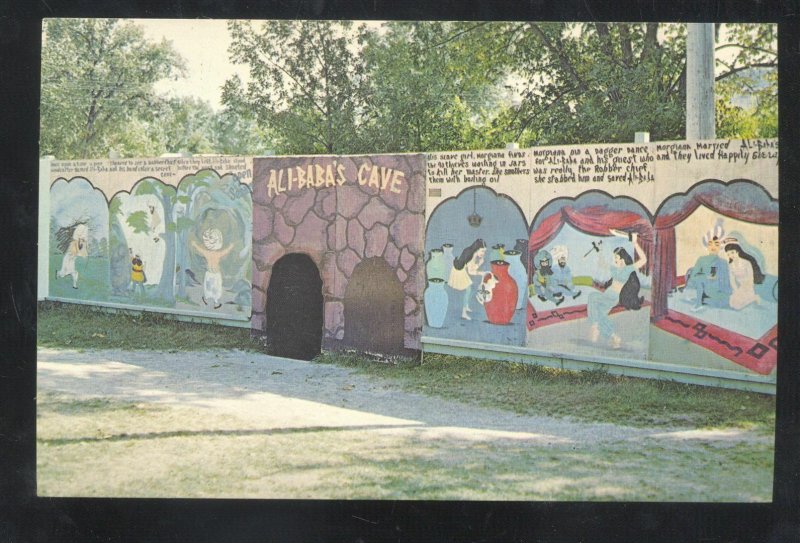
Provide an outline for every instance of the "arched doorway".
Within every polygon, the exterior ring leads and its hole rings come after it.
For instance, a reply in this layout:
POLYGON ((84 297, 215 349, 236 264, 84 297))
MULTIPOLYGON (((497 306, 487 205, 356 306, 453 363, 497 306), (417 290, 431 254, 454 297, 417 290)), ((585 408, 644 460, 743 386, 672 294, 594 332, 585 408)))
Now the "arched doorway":
POLYGON ((296 359, 309 360, 320 354, 323 325, 323 309, 322 282, 317 266, 307 254, 291 253, 278 260, 273 267, 272 273, 267 292, 266 315, 266 333, 269 344, 268 354, 296 359))
POLYGON ((367 258, 357 265, 348 283, 344 299, 344 343, 360 350, 384 353, 401 353, 403 349, 404 327, 404 294, 402 286, 391 267, 381 258, 367 258))

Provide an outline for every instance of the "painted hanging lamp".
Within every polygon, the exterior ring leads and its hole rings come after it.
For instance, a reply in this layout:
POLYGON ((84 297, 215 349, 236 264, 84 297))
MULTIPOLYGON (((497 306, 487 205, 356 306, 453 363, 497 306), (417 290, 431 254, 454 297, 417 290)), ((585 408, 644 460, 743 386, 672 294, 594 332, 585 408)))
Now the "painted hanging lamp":
POLYGON ((482 217, 477 213, 476 202, 477 186, 473 188, 473 214, 468 215, 467 219, 471 227, 479 227, 482 221, 482 217))

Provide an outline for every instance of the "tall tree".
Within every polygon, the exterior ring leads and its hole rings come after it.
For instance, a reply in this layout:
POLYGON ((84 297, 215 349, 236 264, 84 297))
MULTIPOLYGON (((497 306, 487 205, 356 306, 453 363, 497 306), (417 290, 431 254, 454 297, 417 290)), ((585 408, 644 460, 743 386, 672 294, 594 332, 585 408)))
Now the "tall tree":
POLYGON ((106 156, 110 140, 120 135, 126 127, 144 113, 157 107, 154 85, 157 81, 182 74, 183 61, 168 42, 152 43, 145 39, 143 30, 132 22, 113 19, 49 19, 45 21, 42 59, 41 132, 40 145, 42 154, 52 154, 60 158, 90 158, 106 156))
POLYGON ((272 140, 267 130, 259 127, 255 116, 247 111, 238 111, 227 107, 216 113, 213 120, 214 148, 215 152, 222 154, 235 155, 260 155, 272 150, 272 140))
POLYGON ((164 100, 159 110, 153 113, 152 120, 148 120, 145 130, 147 138, 158 151, 156 154, 182 152, 197 154, 207 153, 237 155, 257 155, 262 153, 270 146, 265 131, 259 129, 253 116, 247 112, 225 108, 220 111, 215 111, 208 102, 192 96, 181 96, 164 100))
MULTIPOLYGON (((682 139, 685 125, 685 25, 657 23, 520 23, 481 26, 458 39, 507 68, 520 96, 519 103, 500 113, 493 124, 494 129, 517 134, 512 139, 525 145, 632 141, 635 131, 649 131, 653 140, 682 139)), ((725 128, 719 132, 727 137, 747 137, 777 135, 777 58, 774 25, 736 25, 722 25, 717 48, 718 72, 717 91, 723 105, 717 119, 725 128), (758 106, 749 109, 735 104, 750 96, 758 106)))
POLYGON ((717 132, 719 137, 743 138, 778 137, 778 124, 777 105, 778 98, 777 75, 778 60, 777 49, 777 29, 775 24, 738 24, 718 25, 716 55, 717 132))
POLYGON ((163 138, 163 146, 167 152, 188 152, 194 154, 215 152, 215 141, 214 127, 215 113, 208 102, 192 97, 177 97, 169 99, 165 105, 158 127, 161 133, 158 137, 163 138))
POLYGON ((502 71, 489 63, 480 62, 480 57, 453 38, 488 23, 429 22, 416 23, 395 22, 385 24, 381 32, 363 32, 361 39, 367 71, 369 93, 363 130, 365 138, 373 150, 383 152, 430 151, 482 147, 492 143, 481 137, 479 126, 498 109, 500 102, 499 84, 502 80, 502 71))
POLYGON ((253 111, 261 126, 266 127, 275 135, 277 150, 283 153, 335 153, 348 152, 356 145, 359 114, 363 108, 362 91, 363 66, 356 55, 355 33, 350 32, 353 22, 311 21, 271 21, 260 25, 242 21, 234 21, 228 24, 232 42, 229 50, 232 61, 249 65, 251 81, 245 90, 238 76, 228 80, 223 89, 223 104, 238 110, 245 109, 253 111))
POLYGON ((682 79, 685 45, 685 29, 681 26, 666 26, 662 29, 659 23, 634 24, 622 23, 511 23, 491 39, 495 47, 518 77, 521 100, 510 119, 522 144, 557 144, 632 141, 635 131, 649 131, 654 139, 680 139, 684 125, 685 91, 682 79))

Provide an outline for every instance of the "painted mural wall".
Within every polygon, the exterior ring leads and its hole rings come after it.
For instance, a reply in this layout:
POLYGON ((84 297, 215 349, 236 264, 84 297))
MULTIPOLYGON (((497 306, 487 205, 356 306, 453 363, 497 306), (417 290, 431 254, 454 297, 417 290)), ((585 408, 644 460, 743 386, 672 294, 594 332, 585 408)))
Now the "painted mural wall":
POLYGON ((243 320, 249 320, 252 272, 252 201, 249 183, 252 176, 252 159, 241 157, 192 157, 82 161, 51 161, 50 166, 50 232, 48 256, 48 297, 149 308, 160 308, 174 312, 243 320))
POLYGON ((423 240, 425 201, 425 156, 415 154, 398 155, 265 157, 254 159, 253 194, 253 249, 252 330, 254 335, 269 343, 276 354, 311 356, 322 347, 335 349, 352 349, 389 354, 419 352, 423 314, 420 297, 424 286, 423 240))
POLYGON ((777 361, 778 207, 777 140, 723 141, 548 147, 520 150, 480 151, 430 154, 427 163, 427 218, 425 243, 427 276, 425 336, 429 338, 521 346, 537 353, 581 359, 632 359, 773 376, 777 361))
POLYGON ((50 298, 112 304, 250 322, 253 333, 289 357, 310 358, 322 347, 399 354, 419 352, 423 338, 471 347, 510 346, 537 354, 591 361, 615 360, 646 361, 774 378, 777 356, 778 254, 778 140, 718 141, 550 147, 400 155, 265 157, 209 157, 50 162, 46 268, 50 298))

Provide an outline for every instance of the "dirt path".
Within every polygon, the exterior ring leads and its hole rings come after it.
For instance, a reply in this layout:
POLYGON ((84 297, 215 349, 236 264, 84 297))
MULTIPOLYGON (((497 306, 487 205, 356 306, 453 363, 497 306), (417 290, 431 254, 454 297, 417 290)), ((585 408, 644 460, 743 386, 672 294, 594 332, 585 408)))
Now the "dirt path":
MULTIPOLYGON (((310 447, 321 447, 330 454, 372 462, 392 448, 410 448, 402 458, 432 460, 431 470, 463 469, 451 463, 470 462, 504 473, 550 466, 549 485, 537 487, 518 480, 519 491, 506 497, 561 499, 580 498, 699 499, 713 487, 717 493, 727 481, 709 481, 707 486, 692 473, 707 460, 693 461, 691 455, 700 452, 741 455, 742 448, 769 449, 772 439, 739 430, 704 431, 697 429, 652 430, 547 417, 526 416, 403 391, 390 381, 358 374, 349 369, 237 351, 163 353, 115 351, 82 352, 39 349, 38 384, 40 394, 59 394, 81 399, 102 398, 179 410, 191 414, 192 422, 181 427, 180 417, 169 417, 164 426, 151 428, 151 434, 175 438, 181 430, 223 432, 243 438, 257 431, 262 444, 301 434, 310 447), (657 488, 677 476, 681 491, 664 497, 657 488), (634 457, 619 461, 626 450, 634 457), (596 486, 588 491, 584 486, 591 480, 596 486)), ((752 475, 735 485, 719 499, 769 500, 771 478, 761 473, 754 490, 752 475)), ((297 487, 315 497, 354 497, 323 485, 324 476, 306 480, 300 468, 295 478, 269 488, 283 488, 286 493, 297 487), (315 490, 333 495, 316 495, 315 490)), ((81 438, 43 423, 39 437, 64 447, 75 445, 81 438)), ((469 497, 487 499, 464 482, 457 486, 469 497)), ((419 497, 419 488, 409 494, 397 489, 386 497, 419 497)), ((252 496, 249 486, 233 485, 231 492, 252 496)), ((287 441, 296 456, 305 444, 287 441)), ((387 464, 376 467, 376 478, 385 477, 387 464)), ((470 480, 471 475, 458 472, 453 477, 470 480)), ((709 465, 726 459, 708 457, 709 465)), ((104 428, 104 435, 114 435, 114 429, 104 428)), ((452 497, 453 490, 445 490, 442 497, 452 497)), ((39 464, 54 460, 44 455, 39 464)), ((255 494, 263 496, 263 484, 255 494)), ((367 486, 364 491, 376 492, 375 488, 367 486)))

